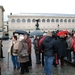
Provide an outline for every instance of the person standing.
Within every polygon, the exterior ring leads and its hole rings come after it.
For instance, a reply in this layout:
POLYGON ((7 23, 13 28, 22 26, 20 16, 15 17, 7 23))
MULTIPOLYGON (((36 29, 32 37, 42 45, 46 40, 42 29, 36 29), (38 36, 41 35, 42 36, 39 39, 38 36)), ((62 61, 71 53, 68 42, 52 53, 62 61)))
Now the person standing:
POLYGON ((74 33, 72 38, 71 47, 72 49, 73 47, 73 49, 74 61, 73 63, 75 63, 75 33, 74 33))
MULTIPOLYGON (((41 47, 42 42, 45 38, 46 37, 46 33, 44 33, 42 37, 39 41, 39 47, 41 47)), ((42 55, 42 66, 44 66, 44 50, 40 50, 40 51, 42 55)))
POLYGON ((48 30, 46 37, 43 41, 41 45, 41 47, 44 51, 44 61, 45 59, 44 64, 44 73, 47 75, 52 75, 52 68, 54 57, 56 52, 55 45, 55 41, 52 37, 52 33, 49 31, 48 30))
POLYGON ((19 42, 18 53, 18 61, 20 64, 21 70, 20 74, 24 74, 24 72, 29 73, 28 64, 29 59, 28 55, 24 56, 26 55, 24 54, 28 54, 28 47, 26 40, 25 41, 24 36, 20 36, 19 42), (23 50, 27 51, 27 53, 22 52, 25 51, 23 50))
POLYGON ((2 44, 2 40, 0 40, 0 51, 1 49, 0 54, 0 58, 5 58, 3 55, 3 48, 2 50, 3 45, 2 44))
POLYGON ((32 67, 32 62, 31 53, 31 49, 32 45, 31 47, 31 41, 28 35, 29 34, 24 34, 24 39, 26 40, 28 47, 28 51, 29 59, 28 63, 30 70, 32 67))
POLYGON ((67 52, 67 60, 71 61, 71 54, 72 48, 71 48, 72 36, 70 32, 67 36, 68 36, 66 40, 68 45, 67 52))
POLYGON ((8 48, 8 53, 12 54, 11 55, 11 57, 13 65, 13 69, 17 69, 15 68, 19 69, 20 67, 20 65, 18 61, 17 62, 18 58, 17 56, 18 50, 18 45, 17 36, 15 35, 13 35, 12 40, 10 43, 9 50, 8 48))
POLYGON ((33 42, 34 46, 35 53, 36 59, 36 64, 41 64, 40 57, 40 52, 39 45, 40 37, 41 36, 37 35, 34 40, 33 42))
POLYGON ((63 35, 62 33, 56 41, 58 43, 56 44, 58 53, 58 58, 60 59, 61 67, 65 66, 64 65, 64 57, 67 57, 67 53, 68 43, 67 45, 65 33, 63 33, 63 35))

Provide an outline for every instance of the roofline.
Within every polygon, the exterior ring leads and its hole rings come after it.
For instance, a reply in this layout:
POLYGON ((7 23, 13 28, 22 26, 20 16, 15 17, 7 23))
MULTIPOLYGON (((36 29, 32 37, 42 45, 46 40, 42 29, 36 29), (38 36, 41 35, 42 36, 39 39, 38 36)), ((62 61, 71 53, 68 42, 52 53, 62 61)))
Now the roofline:
POLYGON ((51 13, 19 13, 21 14, 16 14, 8 15, 8 17, 13 17, 17 16, 15 17, 24 16, 37 16, 37 17, 41 16, 44 17, 42 16, 48 17, 46 16, 53 17, 58 17, 56 16, 61 17, 75 17, 75 14, 63 14, 51 13))

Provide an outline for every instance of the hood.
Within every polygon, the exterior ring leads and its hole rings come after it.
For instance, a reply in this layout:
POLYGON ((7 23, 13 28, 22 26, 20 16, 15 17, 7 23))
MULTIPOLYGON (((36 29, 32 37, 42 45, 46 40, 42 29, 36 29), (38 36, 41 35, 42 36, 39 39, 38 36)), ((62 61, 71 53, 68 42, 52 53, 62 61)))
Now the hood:
POLYGON ((53 38, 49 36, 46 36, 45 40, 44 38, 45 42, 50 42, 53 38))
POLYGON ((65 41, 65 38, 59 38, 60 43, 61 42, 65 41))

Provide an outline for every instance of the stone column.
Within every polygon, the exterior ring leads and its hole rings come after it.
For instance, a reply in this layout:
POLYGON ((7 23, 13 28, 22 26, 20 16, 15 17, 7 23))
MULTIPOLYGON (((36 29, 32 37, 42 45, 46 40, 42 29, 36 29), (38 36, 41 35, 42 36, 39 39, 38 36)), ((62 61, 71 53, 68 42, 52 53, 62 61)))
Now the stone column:
MULTIPOLYGON (((5 11, 3 7, 4 6, 0 6, 0 30, 2 30, 2 37, 4 34, 4 11, 5 11)), ((1 33, 1 32, 0 31, 0 33, 1 33)), ((0 35, 0 37, 1 37, 1 36, 0 35)))

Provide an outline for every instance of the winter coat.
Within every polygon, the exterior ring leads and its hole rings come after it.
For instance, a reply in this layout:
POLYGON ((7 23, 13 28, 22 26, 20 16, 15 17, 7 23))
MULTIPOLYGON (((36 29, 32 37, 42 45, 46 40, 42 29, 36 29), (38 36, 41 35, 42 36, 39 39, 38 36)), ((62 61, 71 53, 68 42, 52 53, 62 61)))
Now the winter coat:
POLYGON ((31 41, 29 37, 27 37, 26 41, 28 45, 28 54, 31 54, 31 41))
POLYGON ((56 47, 57 45, 58 56, 59 58, 64 57, 68 56, 67 55, 67 51, 68 45, 65 39, 63 38, 59 38, 57 41, 56 47))
POLYGON ((72 37, 70 37, 65 41, 67 41, 68 47, 67 49, 70 50, 71 50, 71 49, 72 37))
POLYGON ((71 48, 73 48, 74 53, 75 51, 75 37, 73 37, 72 40, 71 44, 71 48))
POLYGON ((23 63, 28 62, 26 61, 30 61, 29 60, 28 56, 22 58, 20 55, 21 52, 23 52, 21 51, 25 49, 28 50, 28 46, 26 40, 24 38, 23 40, 19 42, 18 51, 18 62, 23 63))
POLYGON ((45 36, 47 37, 43 40, 42 45, 41 45, 44 51, 44 56, 54 57, 52 56, 54 56, 56 51, 55 46, 55 40, 51 37, 49 36, 45 36))
POLYGON ((13 42, 12 40, 9 45, 8 53, 10 53, 11 55, 11 48, 14 43, 12 54, 13 55, 16 56, 18 54, 14 52, 17 50, 18 53, 18 46, 19 42, 17 41, 13 42))
MULTIPOLYGON (((43 36, 39 41, 39 47, 40 47, 42 43, 46 36, 43 36)), ((44 50, 40 50, 40 52, 44 52, 44 50)))
POLYGON ((38 54, 40 52, 39 47, 39 39, 34 39, 33 43, 34 45, 35 53, 38 54))

